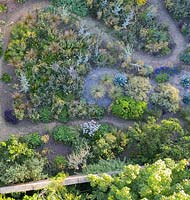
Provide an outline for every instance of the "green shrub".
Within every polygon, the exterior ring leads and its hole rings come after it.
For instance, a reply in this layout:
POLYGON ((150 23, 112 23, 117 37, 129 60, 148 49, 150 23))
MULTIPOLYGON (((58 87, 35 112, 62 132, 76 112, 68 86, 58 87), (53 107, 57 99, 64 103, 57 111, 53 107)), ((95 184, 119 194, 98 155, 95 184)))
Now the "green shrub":
POLYGON ((120 97, 113 102, 111 106, 111 112, 115 115, 124 119, 140 119, 142 116, 147 107, 147 103, 142 101, 137 101, 129 97, 120 97))
POLYGON ((158 124, 154 118, 149 118, 145 124, 143 123, 136 124, 132 127, 129 128, 128 133, 129 144, 128 145, 128 151, 131 149, 129 157, 139 163, 143 164, 147 162, 149 163, 155 160, 161 158, 170 157, 173 159, 178 160, 189 157, 188 149, 190 146, 188 143, 189 139, 185 139, 190 137, 185 136, 185 132, 181 126, 178 120, 173 118, 160 121, 162 122, 158 124), (184 148, 184 150, 181 149, 184 148), (172 151, 173 148, 173 153, 172 151))
POLYGON ((116 128, 104 126, 102 129, 99 129, 90 142, 91 146, 92 149, 91 149, 93 161, 96 160, 104 159, 107 160, 113 159, 120 155, 124 150, 128 142, 128 139, 126 133, 125 133, 121 130, 116 129, 116 128))
POLYGON ((187 64, 190 64, 190 47, 188 47, 181 53, 180 58, 180 59, 183 63, 187 64))
POLYGON ((31 133, 23 136, 19 139, 23 142, 26 143, 29 147, 34 149, 42 145, 42 143, 43 143, 41 139, 41 135, 39 133, 35 132, 33 133, 31 133))
POLYGON ((3 76, 2 74, 1 80, 5 83, 11 83, 13 79, 8 73, 3 73, 3 76))
POLYGON ((47 161, 43 158, 36 152, 33 149, 29 148, 27 144, 19 141, 15 136, 11 136, 11 138, 6 141, 0 143, 0 155, 1 153, 0 162, 0 183, 1 185, 6 184, 10 184, 19 183, 27 181, 38 180, 45 178, 46 176, 44 173, 44 167, 47 161))
POLYGON ((134 77, 130 77, 128 83, 125 88, 125 91, 126 95, 131 97, 137 101, 148 101, 148 94, 151 88, 151 85, 149 79, 141 76, 132 76, 134 77))
POLYGON ((59 170, 63 170, 67 167, 68 163, 68 162, 65 157, 61 155, 57 155, 54 160, 54 162, 56 166, 59 170))
POLYGON ((0 13, 8 11, 7 10, 7 6, 4 4, 0 3, 0 13))
POLYGON ((180 97, 179 96, 179 90, 171 85, 169 84, 163 84, 165 83, 158 85, 155 89, 154 94, 153 92, 150 98, 152 103, 161 107, 167 111, 172 112, 176 112, 179 108, 180 97))
POLYGON ((88 15, 89 9, 87 5, 86 0, 51 0, 51 1, 53 5, 58 7, 63 6, 64 8, 64 6, 70 11, 77 15, 84 17, 88 15))
POLYGON ((91 164, 86 166, 82 171, 83 174, 96 174, 108 172, 121 171, 122 171, 125 165, 126 165, 125 161, 126 160, 122 161, 119 159, 113 159, 115 160, 111 159, 113 160, 102 160, 98 161, 98 163, 91 164))
POLYGON ((163 83, 169 81, 169 75, 166 73, 161 73, 157 75, 156 75, 155 79, 157 83, 163 83))
POLYGON ((77 138, 79 137, 79 133, 75 127, 73 127, 62 125, 63 126, 59 126, 53 129, 52 135, 54 140, 57 142, 63 142, 65 144, 72 145, 77 138))
POLYGON ((63 122, 68 122, 69 120, 68 106, 67 108, 66 104, 62 109, 61 111, 58 115, 58 121, 63 122))
POLYGON ((48 123, 52 121, 53 119, 53 114, 51 110, 52 109, 48 107, 44 107, 40 109, 38 113, 39 113, 39 120, 45 123, 48 123))

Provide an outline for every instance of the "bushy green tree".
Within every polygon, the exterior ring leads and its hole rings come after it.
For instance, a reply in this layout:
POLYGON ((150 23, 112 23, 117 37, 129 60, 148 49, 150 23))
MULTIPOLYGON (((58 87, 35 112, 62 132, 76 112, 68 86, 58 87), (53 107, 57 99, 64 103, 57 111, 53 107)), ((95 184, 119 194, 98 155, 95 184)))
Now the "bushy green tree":
POLYGON ((173 118, 169 119, 162 120, 160 124, 156 122, 155 118, 149 118, 148 123, 140 124, 136 124, 132 127, 129 128, 128 133, 129 142, 128 149, 135 149, 130 153, 129 157, 139 163, 143 164, 147 162, 151 162, 156 159, 161 158, 170 157, 176 160, 179 160, 184 158, 188 158, 190 155, 189 151, 190 149, 190 142, 189 144, 190 139, 189 135, 184 131, 180 124, 178 120, 173 118))

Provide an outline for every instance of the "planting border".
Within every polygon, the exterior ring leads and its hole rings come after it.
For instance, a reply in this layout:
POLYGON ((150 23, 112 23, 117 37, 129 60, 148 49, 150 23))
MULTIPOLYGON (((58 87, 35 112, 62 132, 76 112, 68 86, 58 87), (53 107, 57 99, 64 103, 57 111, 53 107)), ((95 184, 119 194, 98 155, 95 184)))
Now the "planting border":
MULTIPOLYGON (((40 190, 45 188, 50 184, 52 183, 52 180, 46 179, 47 180, 42 180, 38 181, 25 183, 21 184, 12 185, 10 186, 0 187, 0 194, 5 194, 19 192, 25 192, 29 191, 40 190)), ((75 176, 70 176, 64 179, 63 184, 64 185, 66 186, 80 184, 84 183, 88 183, 89 182, 88 177, 88 175, 79 175, 75 176)), ((111 175, 115 175, 119 173, 119 171, 115 171, 113 172, 109 172, 105 174, 111 175)), ((97 173, 96 175, 98 175, 97 173)))

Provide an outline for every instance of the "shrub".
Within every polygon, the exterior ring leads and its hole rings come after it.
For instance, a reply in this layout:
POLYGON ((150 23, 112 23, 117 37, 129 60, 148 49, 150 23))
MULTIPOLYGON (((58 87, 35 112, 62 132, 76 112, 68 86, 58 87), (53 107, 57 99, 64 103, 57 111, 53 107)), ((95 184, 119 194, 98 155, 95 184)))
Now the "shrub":
POLYGON ((182 79, 180 80, 180 84, 183 85, 181 86, 187 89, 190 87, 190 76, 186 76, 182 77, 182 79))
POLYGON ((116 74, 114 78, 114 84, 118 86, 123 87, 128 83, 128 79, 126 75, 127 74, 122 74, 118 73, 120 74, 116 74))
POLYGON ((157 75, 156 75, 155 79, 157 83, 164 83, 169 81, 169 75, 166 73, 161 73, 157 75))
POLYGON ((187 64, 190 64, 190 47, 188 47, 181 53, 180 58, 180 59, 183 63, 187 64))
POLYGON ((109 97, 113 100, 115 100, 115 99, 120 97, 123 96, 123 91, 121 87, 115 86, 111 86, 113 87, 109 88, 108 93, 109 97))
POLYGON ((77 15, 84 17, 88 15, 89 9, 85 0, 51 0, 51 1, 53 5, 58 7, 62 6, 63 7, 65 6, 70 11, 77 15))
POLYGON ((42 145, 41 135, 39 133, 35 132, 33 133, 32 133, 25 135, 20 138, 21 142, 23 142, 27 144, 29 148, 33 148, 34 149, 42 145))
POLYGON ((104 108, 101 107, 97 105, 88 105, 88 104, 84 102, 80 102, 75 101, 71 102, 70 103, 68 106, 69 116, 72 119, 99 119, 103 118, 105 112, 104 108))
POLYGON ((13 79, 8 73, 3 73, 3 76, 2 74, 1 80, 5 83, 11 83, 13 79))
POLYGON ((81 148, 77 151, 75 151, 67 157, 68 161, 68 167, 71 169, 78 170, 84 168, 86 165, 87 160, 90 153, 90 147, 87 145, 81 148))
POLYGON ((99 163, 96 163, 88 165, 84 168, 83 167, 82 173, 85 174, 97 174, 106 172, 110 172, 119 171, 123 170, 124 166, 126 165, 125 160, 123 161, 119 159, 114 159, 110 160, 101 160, 97 162, 99 163))
POLYGON ((45 123, 48 123, 52 121, 53 119, 53 114, 50 107, 42 107, 44 108, 40 108, 38 112, 39 114, 39 120, 45 123))
POLYGON ((79 133, 76 128, 63 125, 61 126, 59 126, 53 129, 52 135, 54 140, 57 142, 64 142, 62 143, 67 144, 72 145, 75 140, 79 135, 79 133))
POLYGON ((56 166, 59 170, 63 170, 67 167, 68 163, 68 162, 65 157, 61 155, 57 155, 54 160, 54 162, 56 166))
POLYGON ((105 94, 105 88, 102 86, 94 86, 91 91, 91 96, 92 94, 93 98, 98 99, 102 98, 105 94))
POLYGON ((138 76, 133 76, 135 77, 130 77, 128 83, 125 88, 125 91, 126 95, 131 97, 137 101, 147 101, 148 99, 148 94, 151 88, 151 85, 149 79, 144 77, 138 76))
POLYGON ((69 120, 68 106, 65 105, 61 110, 61 111, 58 115, 58 121, 63 122, 68 122, 69 120))
POLYGON ((120 97, 113 102, 111 106, 111 112, 115 115, 124 119, 140 119, 142 116, 147 107, 147 103, 142 101, 137 101, 129 97, 120 97))
POLYGON ((8 11, 7 10, 7 6, 4 4, 0 3, 0 13, 8 11))
POLYGON ((189 94, 186 94, 184 95, 182 100, 184 104, 189 105, 190 103, 190 98, 189 94))
POLYGON ((151 162, 158 158, 172 157, 173 159, 177 160, 187 156, 188 152, 189 144, 186 148, 184 145, 184 151, 182 150, 183 144, 187 144, 187 140, 185 143, 185 133, 178 120, 176 119, 170 119, 162 120, 160 124, 155 122, 157 121, 153 118, 149 118, 145 124, 136 124, 132 127, 130 127, 127 134, 128 134, 129 143, 128 144, 128 149, 136 149, 130 152, 129 158, 141 163, 151 162), (171 152, 172 146, 175 153, 171 152))
POLYGON ((151 102, 156 105, 157 105, 170 112, 176 112, 179 108, 179 103, 180 99, 179 94, 179 90, 171 85, 169 84, 159 84, 155 89, 154 93, 152 93, 150 99, 151 97, 151 102))
POLYGON ((92 156, 93 160, 98 160, 103 159, 108 160, 113 159, 121 154, 124 150, 127 144, 128 140, 126 134, 121 130, 110 128, 109 131, 105 130, 102 132, 102 137, 101 134, 98 130, 97 132, 92 139, 91 143, 92 149, 92 156))

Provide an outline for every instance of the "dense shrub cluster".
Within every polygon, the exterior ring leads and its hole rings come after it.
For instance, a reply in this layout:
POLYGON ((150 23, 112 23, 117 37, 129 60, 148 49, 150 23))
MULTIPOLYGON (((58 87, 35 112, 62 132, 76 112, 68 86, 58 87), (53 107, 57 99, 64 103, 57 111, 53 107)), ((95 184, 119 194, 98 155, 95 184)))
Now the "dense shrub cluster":
POLYGON ((10 184, 24 182, 34 180, 39 180, 45 178, 46 176, 44 173, 45 159, 43 158, 32 149, 28 147, 29 146, 25 143, 20 142, 16 137, 12 136, 9 140, 5 142, 1 142, 0 147, 1 158, 0 159, 0 184, 7 185, 5 184, 10 184))
POLYGON ((155 55, 164 55, 170 53, 171 49, 171 39, 167 27, 162 25, 156 20, 156 16, 153 8, 148 6, 146 1, 136 1, 132 0, 126 1, 118 1, 117 3, 114 1, 104 1, 95 0, 91 1, 87 1, 92 13, 95 13, 96 18, 103 20, 106 25, 115 29, 116 34, 120 36, 127 44, 130 43, 134 45, 139 47, 149 53, 155 55))
POLYGON ((190 12, 189 8, 190 6, 190 2, 187 0, 165 0, 165 4, 167 8, 172 15, 176 20, 180 20, 184 18, 189 18, 190 16, 190 12))

